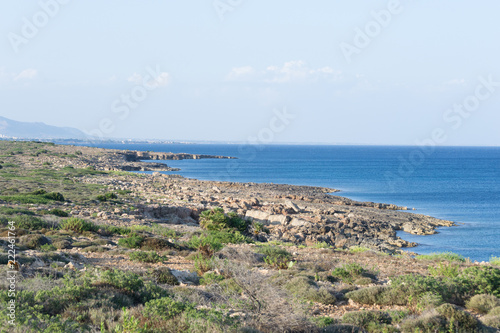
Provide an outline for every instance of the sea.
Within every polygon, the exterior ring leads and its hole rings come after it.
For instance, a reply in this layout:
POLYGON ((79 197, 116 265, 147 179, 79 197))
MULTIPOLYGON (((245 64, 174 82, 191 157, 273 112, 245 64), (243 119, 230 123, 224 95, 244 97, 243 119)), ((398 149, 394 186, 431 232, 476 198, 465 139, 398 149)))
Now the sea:
POLYGON ((407 250, 421 254, 453 252, 475 261, 487 261, 493 256, 500 257, 500 147, 443 147, 375 146, 294 145, 186 144, 172 144, 102 143, 91 146, 104 148, 164 152, 203 154, 233 156, 239 159, 211 159, 168 161, 161 162, 182 170, 168 173, 180 174, 185 177, 207 180, 322 186, 341 190, 334 194, 360 201, 388 203, 414 208, 415 212, 457 222, 457 226, 437 228, 438 234, 418 237, 401 231, 397 234, 407 241, 418 242, 418 246, 407 250))

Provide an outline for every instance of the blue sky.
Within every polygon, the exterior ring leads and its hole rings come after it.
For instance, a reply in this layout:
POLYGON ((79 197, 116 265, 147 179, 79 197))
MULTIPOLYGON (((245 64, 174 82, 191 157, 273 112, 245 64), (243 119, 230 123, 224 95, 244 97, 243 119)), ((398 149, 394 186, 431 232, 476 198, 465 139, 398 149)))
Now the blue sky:
POLYGON ((500 2, 491 0, 476 3, 458 0, 445 0, 437 2, 409 1, 385 1, 209 0, 199 1, 63 0, 17 1, 4 1, 0 17, 0 115, 20 121, 39 121, 58 126, 69 126, 108 137, 186 140, 245 141, 257 138, 267 143, 296 142, 300 143, 415 144, 428 139, 442 145, 500 145, 500 101, 500 45, 498 41, 500 2), (291 115, 285 123, 276 123, 276 113, 291 115), (436 130, 441 134, 439 140, 432 137, 436 130))

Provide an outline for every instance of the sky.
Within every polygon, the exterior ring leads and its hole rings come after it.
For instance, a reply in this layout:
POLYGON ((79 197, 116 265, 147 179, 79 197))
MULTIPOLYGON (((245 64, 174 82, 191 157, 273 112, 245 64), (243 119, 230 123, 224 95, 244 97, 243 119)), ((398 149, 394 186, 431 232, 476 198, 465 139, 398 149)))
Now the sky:
POLYGON ((48 0, 30 1, 4 0, 0 15, 0 115, 17 121, 44 122, 51 125, 75 127, 96 137, 235 142, 412 145, 426 144, 447 145, 500 145, 500 45, 498 41, 500 2, 493 0, 474 2, 462 0, 422 1, 251 0, 134 1, 130 0, 48 0))

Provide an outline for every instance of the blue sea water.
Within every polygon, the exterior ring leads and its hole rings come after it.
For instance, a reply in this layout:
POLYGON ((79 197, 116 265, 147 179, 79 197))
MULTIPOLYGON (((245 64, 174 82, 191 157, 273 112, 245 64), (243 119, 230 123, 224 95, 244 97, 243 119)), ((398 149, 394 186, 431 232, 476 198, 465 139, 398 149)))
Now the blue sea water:
POLYGON ((415 236, 400 231, 399 235, 404 239, 417 242, 419 246, 410 250, 421 254, 451 251, 478 261, 488 260, 492 256, 500 257, 500 147, 438 147, 424 151, 417 147, 385 146, 301 146, 285 145, 249 146, 228 144, 102 144, 97 146, 104 148, 143 150, 166 152, 222 155, 238 157, 237 160, 214 159, 167 161, 168 166, 181 168, 178 174, 195 179, 246 182, 265 182, 323 186, 342 190, 338 194, 355 200, 391 203, 418 209, 414 212, 458 222, 460 226, 438 229, 438 234, 427 236, 415 236))

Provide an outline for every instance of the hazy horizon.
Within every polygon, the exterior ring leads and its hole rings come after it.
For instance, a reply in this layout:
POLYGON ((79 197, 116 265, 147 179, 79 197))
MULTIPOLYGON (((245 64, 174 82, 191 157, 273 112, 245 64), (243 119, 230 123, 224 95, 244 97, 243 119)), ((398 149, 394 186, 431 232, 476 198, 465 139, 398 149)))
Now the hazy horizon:
POLYGON ((500 73, 498 66, 500 47, 496 41, 498 3, 490 0, 480 4, 449 0, 431 4, 409 1, 374 1, 362 4, 315 1, 307 3, 281 0, 275 2, 218 0, 201 3, 196 7, 191 3, 142 3, 130 0, 99 2, 95 1, 42 0, 19 3, 11 0, 0 14, 0 48, 0 79, 1 115, 13 120, 76 128, 99 137, 144 140, 281 144, 419 145, 431 142, 440 146, 499 146, 500 73))

